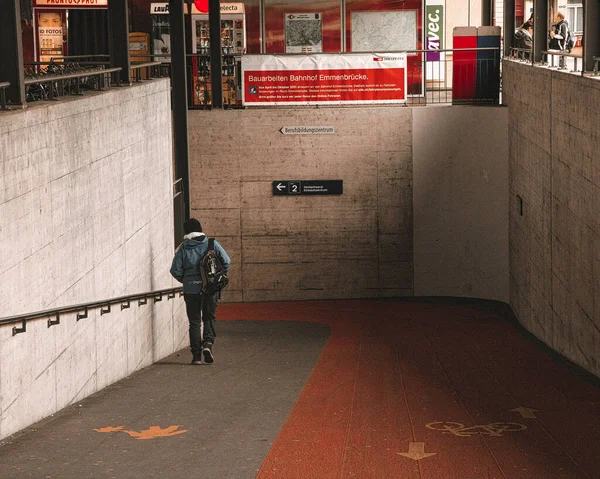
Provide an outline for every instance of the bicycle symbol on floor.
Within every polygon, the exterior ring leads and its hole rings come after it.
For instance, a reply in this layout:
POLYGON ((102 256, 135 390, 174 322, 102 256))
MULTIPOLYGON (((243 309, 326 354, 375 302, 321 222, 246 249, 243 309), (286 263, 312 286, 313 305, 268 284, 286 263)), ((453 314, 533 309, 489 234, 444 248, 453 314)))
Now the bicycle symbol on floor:
POLYGON ((455 422, 433 422, 425 425, 426 427, 433 430, 443 431, 443 434, 452 434, 458 437, 469 437, 477 435, 484 435, 496 437, 502 437, 504 432, 513 432, 527 430, 527 426, 522 424, 509 422, 499 422, 486 425, 479 425, 467 427, 463 424, 455 422))

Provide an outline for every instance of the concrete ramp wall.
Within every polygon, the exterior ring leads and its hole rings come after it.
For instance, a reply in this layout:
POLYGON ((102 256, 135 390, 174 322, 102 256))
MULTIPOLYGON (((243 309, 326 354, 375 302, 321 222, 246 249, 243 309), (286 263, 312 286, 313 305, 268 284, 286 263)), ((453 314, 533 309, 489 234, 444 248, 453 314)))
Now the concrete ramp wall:
MULTIPOLYGON (((0 315, 2 317, 174 286, 169 271, 173 250, 172 176, 170 88, 168 80, 157 80, 141 85, 88 96, 76 100, 34 105, 27 110, 0 113, 0 315)), ((74 314, 62 316, 60 324, 49 328, 45 319, 28 322, 26 332, 12 337, 12 326, 0 327, 0 439, 5 437, 89 395, 182 347, 187 338, 187 323, 180 299, 122 310, 113 307, 113 313, 100 316, 100 310, 91 311, 88 318, 76 321, 74 314)))
POLYGON ((504 61, 504 96, 509 112, 510 168, 510 303, 517 316, 525 327, 552 348, 594 374, 600 376, 600 96, 600 81, 542 68, 537 68, 510 61, 504 61))
POLYGON ((422 295, 456 295, 508 301, 508 225, 507 115, 506 108, 458 107, 422 108, 384 107, 283 110, 190 111, 192 209, 210 235, 216 235, 231 253, 234 263, 231 273, 232 282, 224 298, 229 301, 254 301, 392 297, 422 295), (344 180, 343 196, 272 196, 272 182, 276 180, 334 180, 344 180), (333 134, 281 134, 283 126, 325 126, 335 129, 333 134))
POLYGON ((506 108, 470 107, 413 109, 414 198, 415 296, 449 296, 482 298, 509 302, 508 246, 508 147, 507 126, 508 112, 506 108))

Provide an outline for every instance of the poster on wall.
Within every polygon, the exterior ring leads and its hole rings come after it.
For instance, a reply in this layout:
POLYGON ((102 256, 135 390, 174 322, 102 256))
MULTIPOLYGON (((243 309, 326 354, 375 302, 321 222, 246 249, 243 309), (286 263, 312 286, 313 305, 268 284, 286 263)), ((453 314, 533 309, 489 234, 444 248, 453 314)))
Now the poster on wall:
POLYGON ((404 10, 400 11, 360 11, 352 13, 352 42, 351 49, 355 52, 413 51, 417 50, 418 42, 417 22, 418 14, 417 10, 404 10))
POLYGON ((50 62, 52 58, 64 55, 63 46, 64 42, 63 19, 62 14, 58 12, 44 12, 38 14, 38 30, 39 52, 39 58, 41 62, 50 62))
POLYGON ((150 9, 152 26, 152 49, 154 54, 153 61, 159 61, 170 62, 171 49, 169 3, 151 3, 151 11, 150 9))
POLYGON ((440 51, 445 48, 445 0, 426 0, 425 15, 425 47, 428 51, 426 54, 427 79, 434 80, 444 80, 445 76, 446 62, 445 53, 440 51))
POLYGON ((286 13, 284 17, 285 19, 285 53, 309 53, 322 52, 323 39, 322 20, 322 15, 319 13, 286 13))
POLYGON ((247 55, 242 58, 242 80, 243 104, 247 106, 308 105, 406 103, 407 70, 405 53, 387 54, 330 54, 303 56, 247 55))

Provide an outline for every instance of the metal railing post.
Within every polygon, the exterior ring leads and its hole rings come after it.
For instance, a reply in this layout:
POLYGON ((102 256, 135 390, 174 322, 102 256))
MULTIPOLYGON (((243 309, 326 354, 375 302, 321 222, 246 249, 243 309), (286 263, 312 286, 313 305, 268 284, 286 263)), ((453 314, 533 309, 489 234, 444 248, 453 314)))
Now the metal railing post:
POLYGON ((583 48, 583 72, 597 71, 598 66, 596 58, 600 56, 600 1, 596 0, 584 0, 584 25, 583 48))
POLYGON ((209 0, 209 26, 210 48, 211 84, 212 104, 213 108, 223 108, 223 103, 222 52, 221 22, 220 9, 220 0, 209 0))
POLYGON ((504 4, 503 7, 504 11, 503 26, 504 48, 504 56, 509 56, 513 46, 513 42, 515 27, 515 0, 504 0, 504 4))
POLYGON ((170 0, 169 6, 171 25, 171 44, 172 48, 171 65, 172 104, 173 116, 173 133, 175 172, 175 177, 181 178, 185 208, 184 221, 190 217, 191 212, 189 178, 189 154, 188 121, 187 76, 184 6, 183 0, 170 0))
POLYGON ((543 56, 542 52, 547 50, 548 24, 548 0, 534 0, 534 26, 532 63, 538 63, 542 62, 543 56))
POLYGON ((110 52, 111 66, 121 68, 120 76, 123 83, 127 84, 131 84, 130 71, 129 25, 129 20, 127 0, 110 0, 108 4, 110 28, 110 52))
POLYGON ((20 4, 20 0, 5 0, 1 2, 0 25, 0 45, 2 45, 2 58, 0 61, 0 82, 6 82, 10 84, 5 93, 7 99, 11 104, 20 106, 25 105, 26 101, 24 82, 24 73, 21 22, 20 4))
POLYGON ((6 94, 6 90, 10 85, 10 83, 6 82, 2 82, 4 83, 0 83, 0 109, 6 109, 7 107, 6 94))

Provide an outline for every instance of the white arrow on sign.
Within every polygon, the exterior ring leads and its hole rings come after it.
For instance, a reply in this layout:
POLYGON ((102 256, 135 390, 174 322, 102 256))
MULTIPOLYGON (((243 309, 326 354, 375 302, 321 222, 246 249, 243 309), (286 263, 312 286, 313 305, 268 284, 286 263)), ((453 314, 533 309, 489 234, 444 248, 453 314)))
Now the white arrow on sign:
POLYGON ((287 187, 281 183, 278 183, 276 186, 276 188, 280 191, 281 191, 287 187))

